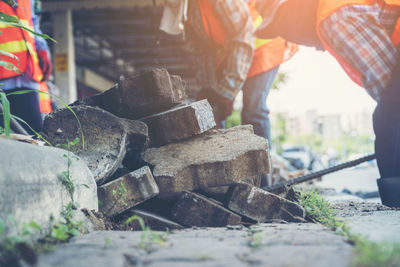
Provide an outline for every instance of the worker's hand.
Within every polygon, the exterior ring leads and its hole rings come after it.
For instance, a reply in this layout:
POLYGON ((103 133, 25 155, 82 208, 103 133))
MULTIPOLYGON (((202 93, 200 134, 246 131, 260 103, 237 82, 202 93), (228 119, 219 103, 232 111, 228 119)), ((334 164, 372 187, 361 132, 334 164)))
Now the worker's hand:
POLYGON ((39 65, 43 73, 43 81, 48 81, 52 73, 52 64, 49 51, 45 50, 41 50, 37 52, 39 60, 39 65))
POLYGON ((218 124, 229 116, 230 116, 233 110, 233 101, 229 99, 224 97, 213 90, 211 89, 202 89, 197 95, 196 99, 198 100, 207 99, 211 106, 212 106, 214 113, 215 120, 218 124))

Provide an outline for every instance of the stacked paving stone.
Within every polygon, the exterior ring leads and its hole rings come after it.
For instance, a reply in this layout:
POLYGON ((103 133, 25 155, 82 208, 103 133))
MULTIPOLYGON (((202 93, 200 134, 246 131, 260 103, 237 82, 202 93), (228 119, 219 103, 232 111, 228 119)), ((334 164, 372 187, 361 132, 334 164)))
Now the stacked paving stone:
MULTIPOLYGON (((301 221, 305 215, 303 209, 295 203, 260 189, 260 176, 270 171, 267 139, 254 135, 252 126, 242 126, 224 130, 216 130, 213 111, 207 99, 188 104, 182 104, 186 98, 184 83, 179 76, 169 75, 166 69, 155 68, 120 82, 112 88, 100 94, 75 102, 70 106, 80 121, 68 110, 59 110, 47 117, 44 123, 44 133, 49 141, 55 144, 62 144, 79 137, 82 131, 86 140, 71 148, 88 166, 93 173, 98 186, 99 210, 106 216, 121 222, 134 215, 140 216, 154 229, 179 229, 183 227, 202 226, 217 227, 240 224, 244 221, 265 222, 277 219, 289 221, 301 221)), ((134 228, 135 220, 126 227, 134 228)))

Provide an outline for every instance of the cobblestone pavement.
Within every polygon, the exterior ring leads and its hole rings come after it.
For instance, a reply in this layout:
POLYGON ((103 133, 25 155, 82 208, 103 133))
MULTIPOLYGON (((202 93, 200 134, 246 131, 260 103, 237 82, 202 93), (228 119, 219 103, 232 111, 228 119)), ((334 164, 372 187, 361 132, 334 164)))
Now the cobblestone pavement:
POLYGON ((381 242, 383 241, 395 243, 400 243, 400 209, 392 209, 377 203, 346 201, 338 202, 333 205, 338 215, 344 219, 346 223, 350 228, 352 233, 359 234, 372 241, 377 242, 381 242))
POLYGON ((332 266, 333 261, 336 266, 349 266, 352 258, 352 247, 346 242, 344 238, 319 225, 308 224, 263 224, 251 228, 241 227, 213 228, 189 229, 171 232, 167 235, 165 244, 151 244, 151 249, 147 252, 139 246, 149 246, 149 242, 139 242, 144 232, 94 232, 85 236, 73 239, 70 243, 58 246, 54 252, 41 255, 39 265, 40 267, 55 266, 113 266, 117 267, 138 266, 245 266, 249 265, 264 266, 332 266))
MULTIPOLYGON (((250 227, 236 226, 221 228, 194 228, 169 232, 166 236, 166 242, 158 242, 140 241, 144 236, 143 232, 128 232, 116 231, 94 232, 81 237, 72 239, 70 243, 59 245, 55 251, 50 253, 41 255, 38 266, 42 267, 59 266, 100 266, 114 266, 118 267, 141 266, 267 266, 333 266, 352 266, 353 247, 341 236, 320 225, 308 223, 298 224, 299 223, 283 224, 272 224, 262 224, 250 227)), ((400 210, 394 210, 377 203, 369 203, 358 200, 336 201, 332 203, 338 216, 342 217, 350 228, 352 233, 360 234, 370 240, 379 242, 386 241, 397 243, 400 241, 400 210)))

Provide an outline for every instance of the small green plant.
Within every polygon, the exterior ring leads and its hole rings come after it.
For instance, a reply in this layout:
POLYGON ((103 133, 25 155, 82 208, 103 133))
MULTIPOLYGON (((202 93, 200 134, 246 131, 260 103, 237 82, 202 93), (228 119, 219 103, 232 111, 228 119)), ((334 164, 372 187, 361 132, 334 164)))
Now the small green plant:
POLYGON ((256 249, 261 247, 263 243, 262 240, 262 234, 260 233, 256 233, 256 234, 249 236, 248 241, 248 246, 253 249, 256 249))
POLYGON ((60 221, 53 226, 51 230, 50 236, 46 238, 47 243, 55 244, 66 241, 72 237, 81 235, 84 231, 83 227, 84 221, 77 221, 74 219, 75 211, 79 209, 78 203, 70 202, 63 210, 61 213, 61 217, 60 221))
POLYGON ((232 114, 225 120, 225 126, 226 128, 230 128, 241 125, 241 114, 239 110, 233 110, 232 114))
POLYGON ((333 230, 335 230, 343 225, 335 215, 333 209, 330 205, 328 201, 327 201, 314 190, 309 193, 299 192, 299 204, 305 208, 306 212, 306 218, 313 222, 320 223, 325 226, 333 230))
POLYGON ((248 234, 248 240, 247 244, 250 248, 255 249, 259 248, 263 245, 262 238, 262 230, 260 227, 256 226, 250 226, 247 232, 248 234))
POLYGON ((123 182, 121 181, 119 186, 118 186, 117 190, 113 190, 112 192, 113 196, 117 196, 118 194, 118 199, 117 201, 122 203, 122 205, 126 206, 128 205, 126 201, 127 199, 127 190, 123 182))
POLYGON ((400 266, 400 244, 395 244, 384 242, 377 243, 370 241, 359 235, 351 233, 351 229, 344 223, 340 219, 335 216, 333 209, 327 201, 314 190, 311 193, 299 192, 299 202, 306 210, 308 219, 314 222, 320 223, 326 226, 347 238, 348 242, 354 245, 355 257, 353 264, 356 267, 367 267, 384 266, 393 267, 400 266))
POLYGON ((129 217, 124 223, 124 224, 128 224, 134 221, 138 221, 140 226, 142 230, 142 234, 141 234, 139 243, 138 248, 144 250, 148 253, 150 253, 155 250, 154 244, 155 245, 167 246, 166 238, 168 234, 168 232, 162 233, 156 232, 151 230, 149 226, 146 226, 144 220, 140 217, 136 215, 129 217))
MULTIPOLYGON (((67 169, 61 173, 61 181, 70 195, 72 203, 74 201, 73 199, 73 195, 75 191, 75 186, 72 180, 71 169, 72 161, 71 154, 70 149, 71 151, 71 147, 75 146, 79 141, 79 138, 76 138, 72 141, 70 141, 66 144, 56 145, 59 147, 63 148, 67 150, 67 154, 62 155, 67 159, 67 169)), ((79 158, 75 158, 78 159, 79 161, 79 158)))
POLYGON ((353 265, 357 267, 373 267, 377 266, 394 267, 400 266, 400 244, 395 244, 383 242, 379 243, 372 242, 362 238, 359 238, 356 242, 355 251, 356 257, 353 265))
POLYGON ((107 248, 111 247, 112 243, 111 244, 111 239, 108 237, 106 237, 105 240, 105 245, 104 243, 105 248, 107 248))

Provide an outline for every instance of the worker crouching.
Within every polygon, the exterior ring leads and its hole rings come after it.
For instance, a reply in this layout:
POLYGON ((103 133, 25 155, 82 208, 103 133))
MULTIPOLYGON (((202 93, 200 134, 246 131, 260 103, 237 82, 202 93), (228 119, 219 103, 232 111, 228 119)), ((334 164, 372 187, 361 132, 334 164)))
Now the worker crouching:
POLYGON ((256 36, 263 38, 273 38, 279 35, 289 41, 326 50, 333 55, 352 80, 365 88, 368 94, 378 103, 373 115, 373 124, 376 137, 375 144, 375 153, 381 178, 378 182, 382 203, 389 206, 400 207, 400 66, 399 55, 400 31, 400 0, 271 0, 258 3, 264 20, 263 25, 258 29, 256 36))

